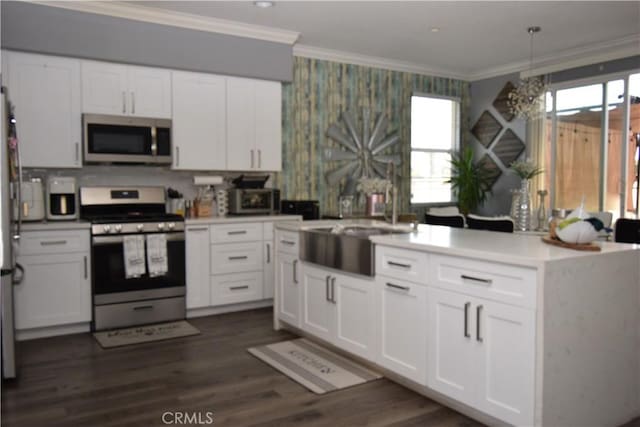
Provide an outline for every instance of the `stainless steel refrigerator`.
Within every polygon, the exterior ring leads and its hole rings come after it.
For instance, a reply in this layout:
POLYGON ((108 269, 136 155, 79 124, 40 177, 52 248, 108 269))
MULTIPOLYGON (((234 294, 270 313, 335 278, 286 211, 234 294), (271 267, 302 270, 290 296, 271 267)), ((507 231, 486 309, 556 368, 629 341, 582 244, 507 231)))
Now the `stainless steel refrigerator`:
POLYGON ((15 350, 13 288, 21 279, 23 272, 22 268, 16 261, 17 253, 19 246, 21 219, 20 209, 15 209, 18 218, 13 218, 14 210, 14 205, 21 206, 21 180, 22 172, 20 164, 19 147, 16 129, 16 122, 6 88, 1 86, 2 98, 0 104, 0 134, 1 138, 0 173, 1 207, 0 212, 2 243, 0 248, 2 257, 0 298, 1 318, 2 378, 16 378, 16 359, 15 350))

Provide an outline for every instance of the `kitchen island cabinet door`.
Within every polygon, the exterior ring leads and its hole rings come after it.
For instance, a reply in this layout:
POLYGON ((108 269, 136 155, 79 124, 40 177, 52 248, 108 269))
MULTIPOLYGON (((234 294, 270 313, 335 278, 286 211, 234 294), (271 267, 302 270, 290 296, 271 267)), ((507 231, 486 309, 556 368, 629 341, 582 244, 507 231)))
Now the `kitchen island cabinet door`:
POLYGON ((187 226, 186 231, 186 305, 187 309, 206 307, 210 305, 211 286, 210 283, 210 251, 209 230, 209 226, 187 226))
POLYGON ((384 367, 412 380, 422 385, 426 385, 427 353, 426 345, 428 332, 427 319, 427 290, 426 286, 378 275, 376 279, 376 287, 378 295, 377 307, 379 312, 380 338, 380 350, 378 354, 378 363, 384 367))
POLYGON ((91 322, 91 289, 89 257, 88 253, 79 253, 30 255, 19 256, 18 261, 24 268, 24 277, 22 282, 14 287, 15 315, 15 326, 17 330, 24 330, 87 322, 91 322))
POLYGON ((535 386, 534 365, 535 345, 535 311, 486 300, 478 300, 473 315, 478 323, 474 331, 474 339, 482 348, 481 357, 475 362, 479 364, 477 371, 481 377, 478 382, 483 386, 478 387, 479 409, 499 419, 504 420, 514 425, 533 425, 534 394, 535 386))
POLYGON ((480 381, 478 361, 482 356, 481 344, 476 338, 476 301, 473 297, 458 293, 431 288, 428 291, 428 326, 425 331, 428 335, 428 386, 447 396, 477 408, 479 403, 475 393, 480 381))
POLYGON ((317 337, 333 343, 335 318, 335 308, 331 298, 331 282, 333 275, 325 269, 314 267, 308 264, 304 264, 302 279, 302 310, 301 329, 317 337))
POLYGON ((173 113, 172 130, 174 151, 172 168, 182 170, 224 170, 226 166, 226 90, 224 77, 195 73, 173 72, 173 113))
POLYGON ((22 165, 28 167, 78 168, 82 166, 81 149, 81 126, 80 61, 75 59, 3 51, 3 71, 9 99, 15 106, 22 165))
POLYGON ((280 252, 278 254, 277 274, 278 298, 278 317, 282 320, 294 326, 298 327, 300 322, 300 280, 301 266, 297 255, 293 255, 288 253, 280 252))
POLYGON ((374 313, 375 299, 373 279, 365 279, 357 277, 338 274, 334 274, 332 280, 332 293, 331 297, 334 302, 336 310, 335 342, 336 346, 366 359, 375 361, 376 349, 375 341, 376 333, 376 319, 374 313))

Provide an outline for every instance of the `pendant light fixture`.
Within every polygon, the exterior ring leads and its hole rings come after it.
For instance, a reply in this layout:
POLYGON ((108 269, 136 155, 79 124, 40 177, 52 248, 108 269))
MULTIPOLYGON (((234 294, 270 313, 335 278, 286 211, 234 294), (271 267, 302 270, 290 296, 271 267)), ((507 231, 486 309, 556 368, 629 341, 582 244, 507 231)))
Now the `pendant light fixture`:
POLYGON ((512 113, 519 117, 528 119, 538 114, 544 98, 544 94, 546 90, 546 85, 541 77, 535 77, 531 75, 533 67, 533 39, 535 34, 541 31, 541 27, 537 26, 527 27, 527 31, 530 36, 530 56, 529 77, 521 79, 518 85, 508 96, 508 104, 512 113))

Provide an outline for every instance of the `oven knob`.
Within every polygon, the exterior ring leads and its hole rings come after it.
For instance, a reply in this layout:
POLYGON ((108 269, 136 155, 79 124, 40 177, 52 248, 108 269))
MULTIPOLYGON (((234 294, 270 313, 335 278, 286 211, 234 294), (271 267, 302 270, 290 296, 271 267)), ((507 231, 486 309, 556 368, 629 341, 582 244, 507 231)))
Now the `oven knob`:
POLYGON ((136 227, 137 231, 142 231, 144 228, 144 224, 138 224, 136 227))
POLYGON ((173 230, 175 226, 175 223, 173 222, 171 222, 167 224, 169 230, 173 230))
POLYGON ((106 233, 110 233, 111 229, 111 226, 109 225, 104 225, 103 227, 103 231, 106 233))
POLYGON ((114 230, 116 233, 120 233, 122 230, 122 225, 120 224, 118 224, 114 226, 114 230))
POLYGON ((158 227, 159 230, 163 230, 165 227, 165 223, 158 223, 157 227, 158 227))

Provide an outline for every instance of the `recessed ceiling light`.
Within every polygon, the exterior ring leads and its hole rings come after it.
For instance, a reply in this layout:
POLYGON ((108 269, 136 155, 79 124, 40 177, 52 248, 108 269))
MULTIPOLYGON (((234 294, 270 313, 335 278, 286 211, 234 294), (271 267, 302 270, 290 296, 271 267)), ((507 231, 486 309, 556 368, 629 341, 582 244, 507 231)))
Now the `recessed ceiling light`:
POLYGON ((440 28, 438 27, 431 27, 430 30, 432 33, 436 33, 440 31, 440 28))
POLYGON ((274 6, 274 2, 270 1, 254 1, 254 5, 260 8, 267 8, 272 7, 274 6))

